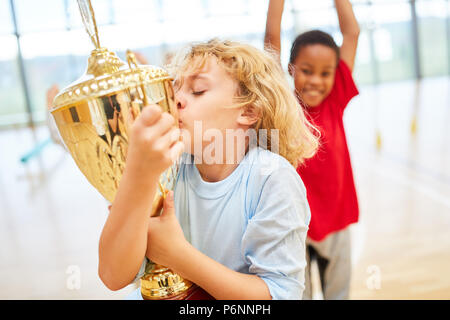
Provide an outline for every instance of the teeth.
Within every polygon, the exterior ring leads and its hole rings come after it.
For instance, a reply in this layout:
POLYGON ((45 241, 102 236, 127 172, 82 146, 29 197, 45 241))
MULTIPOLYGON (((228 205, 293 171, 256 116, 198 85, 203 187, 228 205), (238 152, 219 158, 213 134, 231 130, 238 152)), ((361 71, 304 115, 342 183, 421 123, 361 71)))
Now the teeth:
POLYGON ((310 96, 315 97, 320 95, 320 92, 315 90, 309 91, 309 90, 305 93, 310 96))

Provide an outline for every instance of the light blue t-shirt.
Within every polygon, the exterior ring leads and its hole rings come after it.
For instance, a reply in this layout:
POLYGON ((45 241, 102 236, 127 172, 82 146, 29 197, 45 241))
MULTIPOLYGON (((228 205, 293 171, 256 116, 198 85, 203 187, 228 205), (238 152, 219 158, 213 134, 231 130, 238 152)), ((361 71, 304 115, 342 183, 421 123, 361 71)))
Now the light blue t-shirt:
MULTIPOLYGON (((306 265, 305 252, 305 241, 310 219, 310 211, 306 196, 306 190, 296 170, 285 158, 259 147, 251 148, 236 169, 224 180, 212 183, 204 182, 190 154, 183 154, 174 191, 174 198, 176 214, 184 232, 186 239, 197 249, 216 261, 237 272, 257 275, 266 282, 273 299, 301 299, 304 288, 304 274, 306 265)), ((143 264, 137 277, 143 276, 144 264, 143 264)))

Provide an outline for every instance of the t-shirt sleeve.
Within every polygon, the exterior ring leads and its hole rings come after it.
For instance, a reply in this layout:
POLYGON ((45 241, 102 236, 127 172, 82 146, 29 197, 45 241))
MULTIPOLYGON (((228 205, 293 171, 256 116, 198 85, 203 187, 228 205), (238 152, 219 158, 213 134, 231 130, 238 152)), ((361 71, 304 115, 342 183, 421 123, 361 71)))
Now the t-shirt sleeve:
POLYGON ((306 265, 305 252, 305 241, 310 219, 310 212, 306 197, 306 191, 300 178, 293 168, 281 168, 272 173, 267 179, 262 189, 255 211, 249 219, 242 243, 242 253, 249 266, 249 273, 258 275, 268 286, 272 299, 294 300, 302 299, 304 288, 304 274, 306 265))
POLYGON ((336 72, 334 85, 329 97, 337 103, 333 105, 336 105, 339 109, 342 113, 352 98, 359 94, 359 92, 357 88, 353 78, 352 73, 347 64, 342 60, 340 60, 336 72))
POLYGON ((143 276, 144 276, 147 264, 149 263, 149 259, 146 257, 144 257, 144 259, 142 263, 138 272, 132 282, 133 283, 137 281, 143 276))

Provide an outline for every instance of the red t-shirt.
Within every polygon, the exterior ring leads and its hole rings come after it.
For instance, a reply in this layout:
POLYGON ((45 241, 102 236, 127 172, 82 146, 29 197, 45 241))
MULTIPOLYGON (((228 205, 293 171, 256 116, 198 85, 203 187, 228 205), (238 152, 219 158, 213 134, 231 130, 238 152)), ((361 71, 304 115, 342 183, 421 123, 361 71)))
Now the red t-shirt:
POLYGON ((308 235, 312 240, 319 241, 323 239, 329 234, 335 231, 341 230, 350 224, 358 221, 359 210, 348 148, 343 123, 343 113, 350 100, 359 93, 354 82, 350 69, 341 59, 336 70, 335 81, 330 93, 318 107, 304 107, 308 118, 321 132, 320 146, 315 156, 306 160, 304 164, 299 166, 297 170, 306 187, 308 200, 311 211, 311 218, 308 235))

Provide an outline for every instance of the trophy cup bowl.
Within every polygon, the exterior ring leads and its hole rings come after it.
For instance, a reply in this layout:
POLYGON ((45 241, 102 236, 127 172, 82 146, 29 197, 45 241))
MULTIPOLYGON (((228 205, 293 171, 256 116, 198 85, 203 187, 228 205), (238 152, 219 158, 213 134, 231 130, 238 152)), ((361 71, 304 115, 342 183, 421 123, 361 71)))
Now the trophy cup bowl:
MULTIPOLYGON (((54 99, 54 107, 51 111, 62 139, 78 167, 93 186, 110 202, 114 200, 125 165, 128 143, 128 134, 131 124, 147 104, 158 104, 164 112, 168 112, 177 118, 177 113, 171 79, 167 72, 160 68, 152 66, 141 66, 134 68, 129 68, 112 53, 102 47, 93 51, 89 60, 88 72, 92 69, 101 69, 98 63, 109 61, 106 72, 101 71, 101 75, 87 74, 73 84, 62 90, 54 99)), ((155 264, 149 264, 147 271, 141 281, 141 291, 144 299, 166 299, 175 297, 187 291, 192 285, 189 281, 183 279, 166 268, 155 264)), ((153 201, 152 211, 148 216, 154 216, 160 214, 166 190, 173 190, 178 166, 174 164, 161 175, 158 190, 153 201)), ((132 60, 132 53, 128 53, 128 58, 132 60)))
MULTIPOLYGON (((153 66, 138 66, 134 54, 128 50, 127 55, 127 64, 118 58, 115 54, 100 46, 94 14, 90 0, 78 0, 81 14, 87 31, 96 47, 89 57, 87 71, 81 78, 62 90, 55 98, 51 111, 62 139, 78 167, 89 181, 108 201, 113 202, 123 173, 127 153, 129 129, 134 120, 147 104, 158 104, 164 112, 168 112, 174 116, 178 125, 177 109, 175 105, 172 78, 164 69, 153 66)), ((145 274, 141 279, 141 293, 144 299, 188 299, 201 290, 195 285, 176 274, 166 267, 153 263, 148 263, 145 274)), ((173 189, 178 167, 175 163, 161 175, 149 217, 160 214, 166 192, 173 189)))

